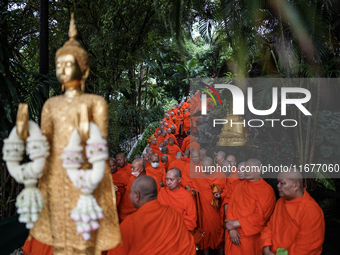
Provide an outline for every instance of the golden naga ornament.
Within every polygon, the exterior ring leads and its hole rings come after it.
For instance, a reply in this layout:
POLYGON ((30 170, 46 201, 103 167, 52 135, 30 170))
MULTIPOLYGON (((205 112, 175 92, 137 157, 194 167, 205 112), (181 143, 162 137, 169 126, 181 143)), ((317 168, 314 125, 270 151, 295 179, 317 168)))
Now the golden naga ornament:
POLYGON ((227 115, 226 121, 227 119, 227 123, 223 125, 221 132, 219 136, 219 140, 217 143, 218 146, 244 146, 248 140, 248 134, 243 124, 244 122, 244 118, 240 116, 234 115, 227 115), (233 125, 230 124, 233 123, 233 125), (234 123, 239 123, 237 124, 234 123))
MULTIPOLYGON (((46 137, 44 143, 50 146, 44 156, 45 163, 40 172, 32 177, 39 178, 38 188, 42 195, 37 200, 39 219, 32 213, 22 220, 32 227, 29 234, 41 242, 53 246, 53 255, 66 254, 100 255, 102 251, 111 249, 118 245, 121 241, 114 188, 107 159, 108 115, 108 105, 104 98, 96 95, 84 93, 85 83, 90 71, 88 55, 76 39, 77 33, 74 18, 72 13, 69 32, 69 40, 56 52, 56 75, 65 92, 61 95, 48 99, 43 106, 41 117, 41 137, 46 137), (77 164, 73 165, 71 158, 72 154, 77 154, 77 164)), ((23 111, 19 110, 16 132, 12 132, 17 140, 29 142, 31 132, 35 132, 28 120, 28 115, 23 106, 23 111)), ((28 176, 35 172, 27 171, 28 176)), ((12 148, 8 148, 10 154, 12 148)), ((19 175, 19 179, 23 176, 19 175)))

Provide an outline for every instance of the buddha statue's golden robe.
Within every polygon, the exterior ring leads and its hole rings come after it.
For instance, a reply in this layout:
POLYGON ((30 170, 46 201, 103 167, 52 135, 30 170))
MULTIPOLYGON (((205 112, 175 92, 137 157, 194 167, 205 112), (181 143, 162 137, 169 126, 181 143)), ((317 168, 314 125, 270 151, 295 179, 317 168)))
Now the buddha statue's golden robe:
MULTIPOLYGON (((65 94, 48 99, 43 107, 41 125, 42 133, 46 136, 50 146, 50 154, 47 159, 43 175, 39 182, 39 187, 45 200, 45 204, 39 220, 35 223, 35 227, 31 230, 31 234, 35 238, 42 242, 53 246, 53 251, 54 255, 63 254, 101 254, 100 251, 107 250, 116 246, 121 240, 118 220, 116 208, 116 202, 108 163, 106 163, 105 173, 103 179, 93 194, 99 205, 103 210, 104 218, 99 221, 100 225, 99 229, 91 232, 91 239, 87 241, 82 240, 82 234, 78 234, 76 228, 76 223, 70 218, 71 210, 76 206, 79 196, 83 193, 74 187, 65 170, 62 166, 62 160, 61 155, 65 146, 67 146, 72 132, 76 127, 76 122, 78 107, 81 103, 86 104, 89 116, 89 121, 94 122, 99 128, 105 140, 108 136, 108 107, 106 101, 102 97, 91 94, 87 94, 77 91, 79 93, 74 93, 73 97, 69 98, 65 94)), ((84 161, 86 158, 84 149, 83 154, 84 161)), ((86 160, 83 165, 89 166, 86 160)), ((81 145, 85 146, 85 142, 81 145)))

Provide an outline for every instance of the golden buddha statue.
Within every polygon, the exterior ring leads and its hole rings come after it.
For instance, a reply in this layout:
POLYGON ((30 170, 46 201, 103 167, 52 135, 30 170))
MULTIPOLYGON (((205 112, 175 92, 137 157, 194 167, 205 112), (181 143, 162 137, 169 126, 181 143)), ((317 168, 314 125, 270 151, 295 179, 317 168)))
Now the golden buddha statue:
MULTIPOLYGON (((108 133, 108 106, 104 98, 96 95, 83 93, 85 82, 89 72, 89 59, 87 54, 76 39, 77 33, 72 15, 69 34, 70 39, 56 52, 56 75, 63 88, 64 94, 48 99, 45 103, 42 110, 41 129, 50 144, 50 156, 47 158, 43 174, 39 182, 39 188, 45 200, 45 205, 41 213, 40 218, 34 225, 30 232, 32 236, 41 242, 53 246, 53 254, 96 254, 100 255, 101 251, 108 250, 118 245, 121 241, 115 196, 108 161, 106 163, 104 176, 98 187, 94 190, 93 195, 102 209, 104 218, 99 221, 100 227, 91 233, 91 238, 87 241, 83 240, 82 235, 77 233, 76 224, 70 217, 72 209, 76 207, 78 199, 82 192, 74 187, 62 165, 63 161, 61 156, 70 139, 71 134, 76 127, 82 139, 81 144, 84 148, 88 133, 88 125, 86 121, 95 123, 98 127, 103 138, 107 141, 108 133)), ((87 169, 90 164, 86 161, 85 150, 82 151, 84 162, 81 169, 87 169)))
POLYGON ((247 138, 248 135, 245 127, 243 126, 244 118, 240 116, 234 115, 227 115, 226 121, 227 119, 227 123, 223 125, 221 132, 219 136, 219 142, 217 142, 218 147, 219 146, 244 146, 246 143, 248 139, 247 138), (235 123, 239 123, 240 124, 235 124, 235 123), (231 127, 231 123, 233 123, 232 125, 231 127))

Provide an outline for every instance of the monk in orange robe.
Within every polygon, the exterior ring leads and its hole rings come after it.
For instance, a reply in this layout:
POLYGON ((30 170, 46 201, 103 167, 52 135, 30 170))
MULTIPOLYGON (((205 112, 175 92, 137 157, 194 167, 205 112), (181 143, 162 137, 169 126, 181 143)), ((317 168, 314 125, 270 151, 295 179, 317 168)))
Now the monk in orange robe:
POLYGON ((189 150, 185 150, 183 154, 182 160, 187 163, 190 163, 190 151, 189 150))
POLYGON ((278 183, 277 187, 279 192, 280 198, 277 202, 273 213, 266 227, 262 230, 260 240, 260 250, 265 255, 275 255, 279 248, 287 250, 288 254, 311 255, 309 254, 320 255, 322 252, 322 246, 324 241, 325 231, 325 223, 323 211, 320 207, 304 188, 302 175, 299 170, 293 168, 288 172, 279 174, 277 179, 278 183))
POLYGON ((153 154, 151 157, 151 166, 150 166, 145 169, 147 174, 149 175, 149 174, 155 177, 156 177, 156 181, 158 181, 162 187, 163 186, 164 186, 166 174, 165 168, 159 166, 159 157, 157 154, 153 154))
POLYGON ((117 153, 116 159, 118 167, 117 166, 119 172, 120 171, 125 171, 128 175, 130 178, 131 174, 131 164, 127 163, 127 161, 126 157, 124 153, 119 153, 118 155, 117 153))
POLYGON ((162 129, 160 129, 156 131, 155 130, 154 137, 158 139, 158 137, 162 136, 161 135, 161 132, 164 130, 162 126, 162 129))
POLYGON ((165 122, 169 124, 168 125, 169 127, 174 124, 173 120, 171 119, 169 114, 166 113, 164 119, 165 122))
POLYGON ((164 145, 162 148, 162 155, 167 155, 169 164, 176 158, 173 158, 173 157, 169 155, 169 151, 168 147, 164 145))
MULTIPOLYGON (((186 164, 182 173, 182 177, 181 186, 187 189, 187 190, 191 190, 192 182, 192 177, 197 177, 197 175, 195 175, 195 171, 196 167, 202 167, 201 162, 199 158, 199 151, 195 151, 195 149, 191 154, 190 161, 186 164)), ((185 153, 188 151, 189 153, 189 150, 188 149, 185 153)))
POLYGON ((151 166, 150 155, 148 153, 144 153, 142 157, 145 167, 145 168, 151 166))
POLYGON ((177 152, 176 157, 176 159, 172 161, 169 165, 169 168, 168 169, 176 168, 180 170, 181 172, 182 173, 183 173, 186 163, 186 162, 182 160, 182 152, 177 152))
POLYGON ((169 109, 168 114, 170 115, 172 111, 173 113, 175 110, 175 105, 171 105, 173 106, 169 109))
POLYGON ((163 130, 161 136, 157 138, 157 144, 158 144, 164 141, 164 139, 168 139, 167 131, 163 130))
MULTIPOLYGON (((223 253, 223 237, 224 231, 221 225, 221 220, 220 205, 216 210, 211 204, 213 199, 221 200, 223 195, 226 191, 226 177, 224 173, 215 171, 210 171, 208 167, 214 167, 213 158, 207 157, 202 160, 202 166, 201 171, 196 177, 202 176, 199 178, 192 178, 192 188, 194 192, 198 190, 201 204, 202 222, 202 227, 204 232, 205 232, 203 240, 200 247, 203 250, 204 254, 209 254, 209 249, 217 249, 219 254, 222 255, 223 253), (214 184, 219 186, 222 192, 213 194, 210 184, 214 184)), ((193 154, 197 152, 199 158, 199 152, 194 150, 193 154)), ((218 203, 221 204, 221 201, 218 203)))
POLYGON ((167 155, 162 155, 161 158, 160 166, 164 168, 166 172, 167 172, 169 168, 169 164, 168 157, 167 155))
POLYGON ((225 155, 226 156, 225 152, 221 151, 219 151, 216 155, 215 160, 218 165, 221 166, 222 161, 226 160, 225 159, 225 155))
POLYGON ((194 202, 193 198, 190 192, 189 192, 179 185, 181 181, 181 174, 180 170, 176 168, 171 168, 167 173, 166 177, 166 181, 167 187, 163 188, 159 193, 157 198, 160 203, 164 205, 168 205, 174 208, 182 217, 186 225, 188 230, 191 231, 197 227, 196 220, 197 222, 197 215, 196 206, 194 202))
POLYGON ((198 137, 196 137, 193 141, 189 143, 185 149, 185 150, 190 148, 190 147, 194 149, 195 150, 199 151, 200 149, 200 144, 198 142, 198 137))
POLYGON ((201 160, 206 157, 207 157, 207 150, 203 148, 201 150, 200 148, 199 154, 200 160, 201 160))
POLYGON ((158 142, 156 138, 152 138, 151 142, 150 147, 153 151, 153 154, 158 154, 160 156, 162 153, 159 148, 159 146, 158 142))
POLYGON ((36 239, 31 236, 29 236, 26 240, 24 245, 23 248, 23 254, 28 255, 51 255, 53 254, 53 250, 52 246, 42 243, 36 239))
POLYGON ((196 255, 196 250, 193 236, 189 232, 180 214, 174 208, 160 204, 157 199, 157 187, 155 181, 151 178, 147 176, 141 176, 134 181, 131 187, 130 197, 133 205, 137 211, 129 216, 120 224, 123 246, 119 245, 115 248, 109 251, 107 255, 129 255, 144 254, 150 255, 169 254, 196 255))
POLYGON ((175 114, 176 119, 175 120, 175 124, 177 128, 176 130, 178 130, 178 134, 181 135, 179 132, 181 128, 181 132, 183 128, 184 127, 180 127, 183 125, 183 113, 182 115, 179 109, 177 112, 176 110, 176 116, 175 114))
POLYGON ((127 173, 125 171, 119 170, 118 171, 116 159, 110 158, 109 159, 109 163, 112 177, 114 185, 117 186, 118 189, 116 193, 117 197, 117 201, 116 202, 117 206, 119 205, 120 201, 120 200, 124 195, 126 187, 129 181, 129 177, 127 173))
POLYGON ((182 151, 175 143, 174 145, 174 140, 173 138, 169 138, 168 143, 169 141, 168 147, 167 145, 169 152, 169 154, 174 160, 176 157, 177 152, 182 152, 182 151))
POLYGON ((141 159, 137 159, 135 160, 134 160, 131 167, 132 171, 131 177, 129 178, 129 182, 126 188, 126 190, 124 194, 118 207, 118 211, 119 221, 121 222, 130 214, 136 211, 137 210, 132 204, 130 198, 130 192, 133 181, 141 176, 146 175, 150 176, 155 179, 159 191, 161 187, 160 185, 154 176, 150 173, 146 173, 144 166, 143 160, 141 159))
POLYGON ((271 186, 261 178, 261 162, 256 159, 249 159, 245 165, 245 175, 246 181, 238 184, 233 192, 227 208, 226 222, 225 226, 227 230, 225 234, 225 254, 241 255, 245 254, 250 255, 257 255, 257 243, 259 240, 261 231, 263 230, 273 211, 275 206, 276 198, 273 190, 271 186))
POLYGON ((191 122, 190 119, 190 113, 187 108, 186 111, 184 115, 183 116, 184 119, 183 124, 184 124, 183 127, 183 131, 186 131, 190 129, 191 122))
POLYGON ((178 146, 178 143, 176 138, 175 135, 174 136, 171 132, 171 128, 168 128, 167 131, 167 140, 169 141, 170 138, 172 138, 175 144, 178 146))
POLYGON ((191 135, 190 134, 190 130, 187 130, 186 132, 187 136, 188 137, 184 138, 182 143, 181 150, 184 151, 186 150, 187 145, 191 143, 193 140, 194 142, 195 137, 191 135))

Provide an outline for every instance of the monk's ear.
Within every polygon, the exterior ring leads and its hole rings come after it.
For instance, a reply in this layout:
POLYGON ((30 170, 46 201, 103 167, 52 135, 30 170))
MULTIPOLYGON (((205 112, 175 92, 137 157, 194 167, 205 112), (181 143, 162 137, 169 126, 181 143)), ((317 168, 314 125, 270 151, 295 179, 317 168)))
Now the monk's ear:
POLYGON ((181 177, 179 177, 179 184, 181 181, 181 177))

